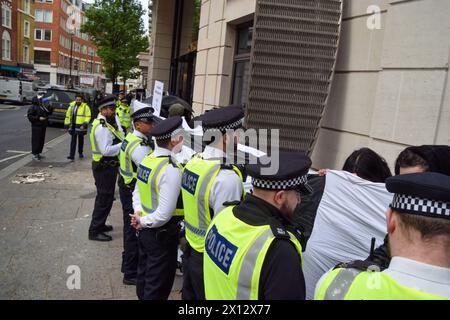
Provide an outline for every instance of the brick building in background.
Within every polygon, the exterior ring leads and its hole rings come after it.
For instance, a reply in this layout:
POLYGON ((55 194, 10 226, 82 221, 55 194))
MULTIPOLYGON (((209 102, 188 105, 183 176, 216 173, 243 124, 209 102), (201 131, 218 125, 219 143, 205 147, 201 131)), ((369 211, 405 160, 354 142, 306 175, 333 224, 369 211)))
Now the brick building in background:
POLYGON ((20 76, 34 80, 37 78, 34 76, 35 70, 33 65, 34 61, 34 22, 35 18, 34 15, 35 9, 34 0, 17 0, 17 20, 16 24, 17 26, 17 64, 21 69, 20 76))
POLYGON ((88 5, 79 0, 36 0, 35 22, 35 29, 34 38, 35 42, 34 61, 38 77, 43 81, 55 85, 67 85, 71 77, 73 85, 93 86, 97 88, 103 88, 105 78, 102 72, 101 60, 97 55, 97 51, 95 45, 90 42, 87 34, 80 33, 80 25, 75 22, 73 31, 68 27, 72 21, 73 12, 79 11, 81 25, 85 20, 84 11, 88 5))
POLYGON ((12 1, 10 0, 1 0, 0 31, 1 42, 0 43, 0 75, 7 76, 15 76, 21 70, 17 65, 17 23, 16 25, 17 17, 17 0, 12 1))

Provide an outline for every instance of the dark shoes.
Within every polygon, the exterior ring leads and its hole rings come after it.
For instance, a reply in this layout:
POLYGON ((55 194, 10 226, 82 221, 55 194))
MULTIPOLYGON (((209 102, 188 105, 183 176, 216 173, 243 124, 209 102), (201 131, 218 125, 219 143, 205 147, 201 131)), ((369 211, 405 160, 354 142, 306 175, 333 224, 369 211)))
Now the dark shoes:
POLYGON ((66 158, 72 161, 74 161, 74 157, 69 156, 66 158))
POLYGON ((98 241, 111 241, 112 239, 112 237, 102 232, 95 234, 89 234, 89 240, 98 241))
POLYGON ((83 154, 79 154, 79 158, 81 159, 85 157, 84 156, 83 154))
POLYGON ((136 278, 125 278, 124 276, 123 280, 123 284, 128 285, 136 285, 136 278))
POLYGON ((113 226, 111 225, 105 225, 102 229, 101 227, 101 232, 109 232, 113 230, 113 226))

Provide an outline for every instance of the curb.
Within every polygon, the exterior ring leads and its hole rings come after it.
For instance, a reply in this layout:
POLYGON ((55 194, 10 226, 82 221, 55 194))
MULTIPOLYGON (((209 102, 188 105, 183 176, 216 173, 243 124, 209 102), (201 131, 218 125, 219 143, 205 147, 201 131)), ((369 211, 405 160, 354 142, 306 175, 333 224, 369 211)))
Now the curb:
MULTIPOLYGON (((19 169, 25 166, 32 161, 33 155, 29 154, 30 155, 27 155, 23 158, 13 163, 7 167, 1 170, 0 171, 0 180, 1 180, 7 177, 19 169)), ((67 133, 64 133, 64 134, 56 138, 55 138, 48 142, 44 145, 45 149, 44 148, 43 153, 45 153, 50 149, 58 145, 66 140, 70 137, 67 133)))

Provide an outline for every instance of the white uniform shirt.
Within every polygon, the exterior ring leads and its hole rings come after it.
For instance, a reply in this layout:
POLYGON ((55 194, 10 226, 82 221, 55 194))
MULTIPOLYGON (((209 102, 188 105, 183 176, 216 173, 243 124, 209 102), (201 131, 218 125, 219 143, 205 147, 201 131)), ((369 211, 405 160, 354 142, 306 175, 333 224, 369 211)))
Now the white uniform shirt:
MULTIPOLYGON (((155 212, 140 219, 140 222, 143 227, 149 227, 154 228, 159 227, 167 223, 172 217, 176 209, 177 202, 180 192, 182 175, 180 169, 170 164, 168 164, 162 173, 158 185, 160 191, 159 198, 159 204, 155 212)), ((133 192, 133 207, 135 212, 140 211, 142 212, 141 197, 137 183, 133 192)), ((167 149, 159 147, 156 144, 154 154, 155 157, 164 156, 171 156, 171 151, 167 149)), ((141 195, 144 196, 151 196, 149 195, 141 195)))
MULTIPOLYGON (((95 132, 95 137, 99 151, 103 156, 112 157, 116 156, 120 153, 121 143, 113 144, 115 137, 108 127, 99 124, 95 132)), ((117 116, 116 118, 116 123, 118 126, 118 131, 123 132, 119 123, 117 123, 117 116)), ((99 114, 97 119, 102 119, 106 121, 106 119, 103 115, 99 114)))
MULTIPOLYGON (((225 202, 236 201, 240 201, 243 193, 243 184, 234 170, 221 169, 212 184, 210 193, 209 202, 210 207, 214 210, 214 215, 216 215, 226 207, 222 204, 225 202)), ((210 146, 206 146, 203 153, 203 159, 207 160, 210 159, 217 159, 225 157, 225 153, 221 150, 210 146)))
POLYGON ((183 144, 182 148, 179 153, 174 154, 173 157, 174 158, 175 158, 177 162, 181 164, 185 164, 195 155, 195 151, 192 149, 184 145, 183 144))
MULTIPOLYGON (((131 158, 133 162, 136 166, 138 166, 144 158, 146 156, 151 153, 152 150, 151 150, 150 146, 146 145, 139 144, 131 153, 131 158)), ((135 129, 132 134, 139 138, 143 139, 146 143, 148 139, 147 136, 140 132, 135 129)))
MULTIPOLYGON (((390 276, 401 285, 407 287, 428 293, 449 298, 450 298, 450 269, 431 265, 405 258, 396 256, 392 258, 389 267, 383 271, 390 276)), ((331 271, 331 269, 321 277, 316 286, 316 294, 323 281, 331 271)))

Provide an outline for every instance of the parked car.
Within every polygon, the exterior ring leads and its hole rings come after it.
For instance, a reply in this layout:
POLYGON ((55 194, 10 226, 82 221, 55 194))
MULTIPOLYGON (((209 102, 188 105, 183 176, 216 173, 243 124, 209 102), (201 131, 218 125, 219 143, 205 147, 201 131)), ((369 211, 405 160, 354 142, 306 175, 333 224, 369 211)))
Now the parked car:
POLYGON ((37 95, 36 86, 34 86, 32 81, 28 81, 15 78, 4 77, 0 77, 0 101, 5 101, 22 103, 26 103, 31 102, 32 98, 37 95))
POLYGON ((53 113, 49 117, 49 125, 56 123, 64 123, 66 113, 70 103, 75 100, 76 96, 79 91, 71 89, 65 89, 54 87, 47 89, 46 93, 44 94, 44 98, 47 98, 49 106, 53 109, 53 113))

